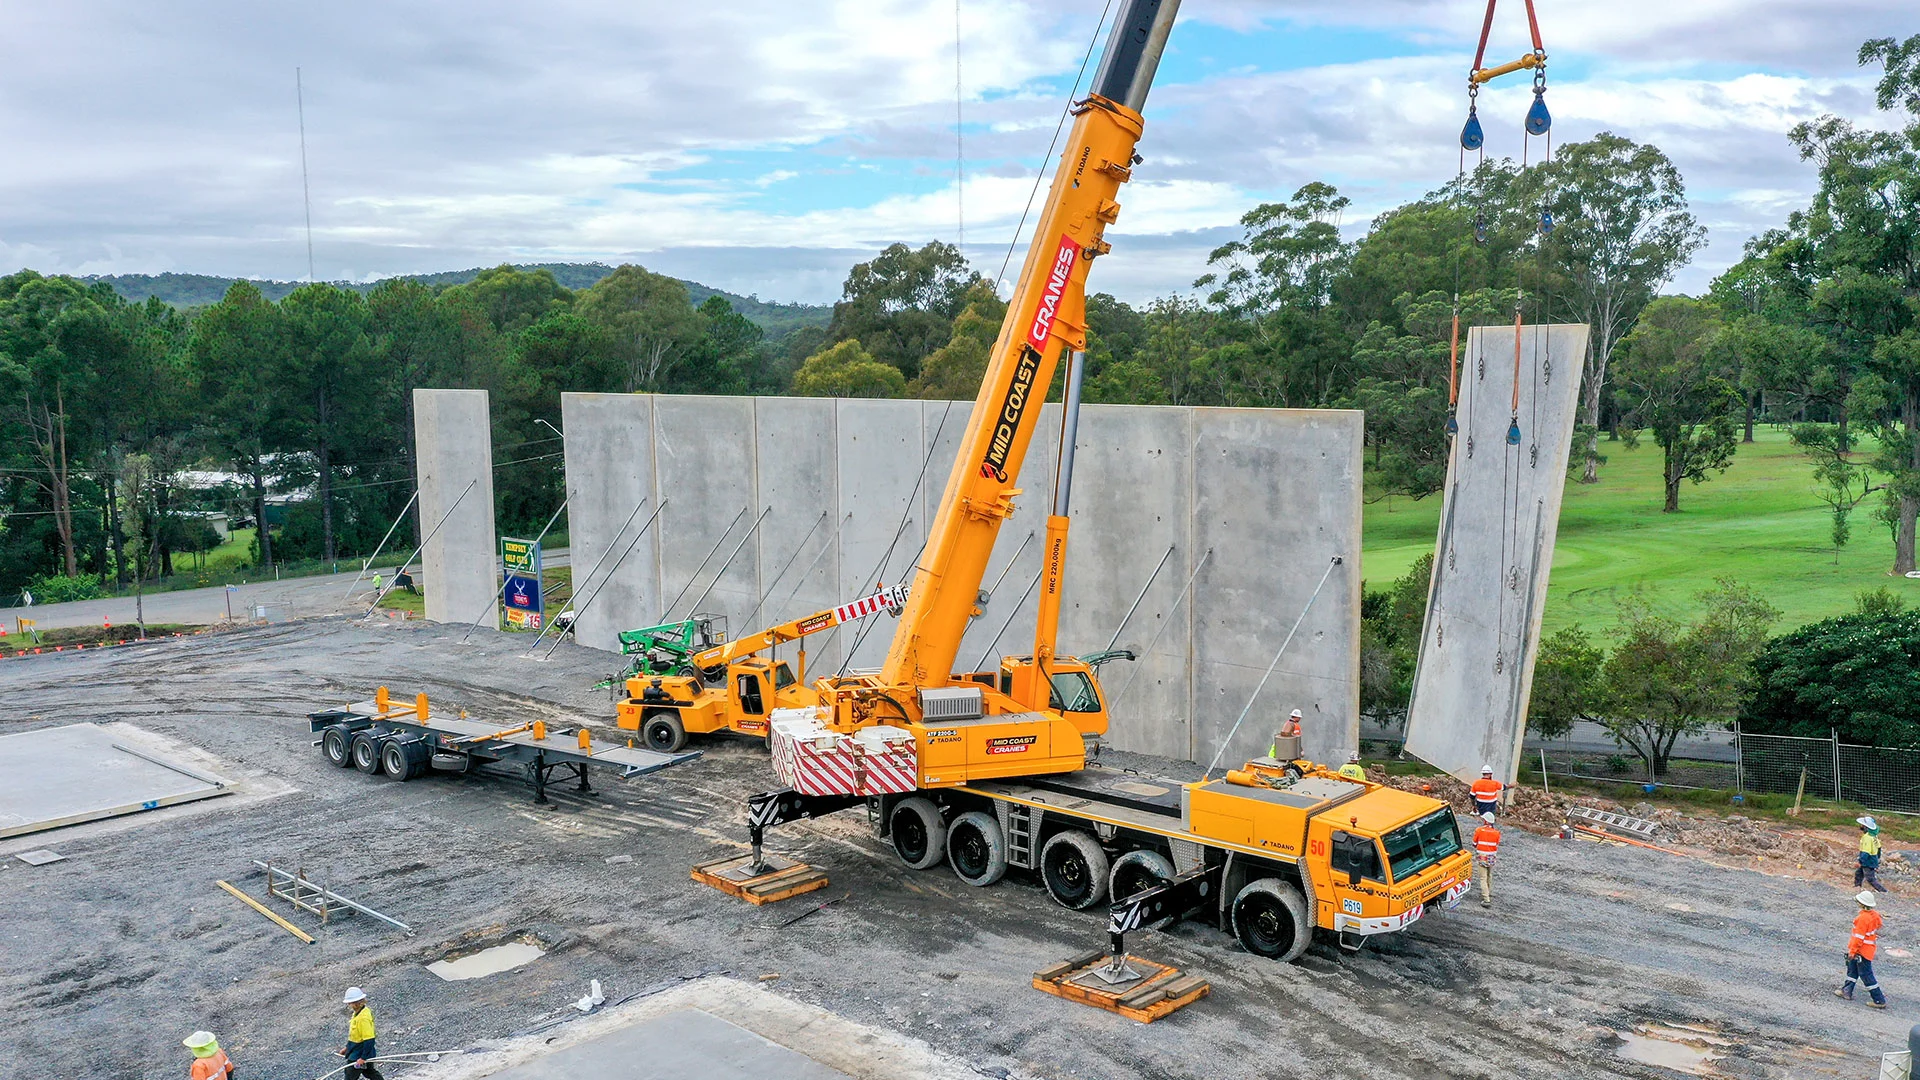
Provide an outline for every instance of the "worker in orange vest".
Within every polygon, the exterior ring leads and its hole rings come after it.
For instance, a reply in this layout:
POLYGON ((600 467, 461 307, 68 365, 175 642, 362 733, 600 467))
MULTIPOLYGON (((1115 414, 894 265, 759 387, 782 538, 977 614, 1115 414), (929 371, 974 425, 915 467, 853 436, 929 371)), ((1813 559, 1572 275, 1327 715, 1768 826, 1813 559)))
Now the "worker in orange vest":
POLYGON ((215 1036, 205 1030, 195 1032, 182 1042, 195 1055, 190 1074, 190 1080, 231 1080, 235 1070, 231 1061, 220 1047, 215 1036))
POLYGON ((1475 850, 1474 873, 1479 880, 1483 907, 1491 907, 1491 869, 1499 848, 1501 834, 1495 824, 1495 816, 1491 811, 1481 815, 1482 824, 1475 831, 1473 841, 1475 850))
POLYGON ((1874 894, 1864 890, 1855 897, 1860 909, 1854 920, 1847 956, 1847 976, 1842 988, 1835 991, 1835 996, 1852 1001, 1856 982, 1864 983, 1870 994, 1870 1008, 1886 1009, 1886 1000, 1874 973, 1872 963, 1877 951, 1877 935, 1883 924, 1882 916, 1877 912, 1874 894))
POLYGON ((1494 777, 1492 765, 1486 765, 1481 771, 1481 777, 1470 785, 1470 791, 1474 804, 1475 813, 1479 815, 1488 815, 1497 812, 1504 785, 1494 777))

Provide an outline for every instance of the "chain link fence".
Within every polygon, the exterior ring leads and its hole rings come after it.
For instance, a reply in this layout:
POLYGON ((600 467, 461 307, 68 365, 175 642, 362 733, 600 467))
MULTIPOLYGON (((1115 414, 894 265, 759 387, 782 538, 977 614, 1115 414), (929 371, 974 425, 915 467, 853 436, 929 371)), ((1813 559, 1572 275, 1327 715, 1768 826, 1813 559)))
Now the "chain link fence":
MULTIPOLYGON (((1673 758, 1658 779, 1660 786, 1794 795, 1802 791, 1809 797, 1857 803, 1875 809, 1920 814, 1920 750, 1871 747, 1840 743, 1837 739, 1772 736, 1735 733, 1732 761, 1708 761, 1673 758)), ((1547 749, 1529 751, 1524 766, 1538 769, 1543 762, 1549 776, 1639 784, 1647 783, 1645 762, 1631 751, 1603 752, 1547 749)))

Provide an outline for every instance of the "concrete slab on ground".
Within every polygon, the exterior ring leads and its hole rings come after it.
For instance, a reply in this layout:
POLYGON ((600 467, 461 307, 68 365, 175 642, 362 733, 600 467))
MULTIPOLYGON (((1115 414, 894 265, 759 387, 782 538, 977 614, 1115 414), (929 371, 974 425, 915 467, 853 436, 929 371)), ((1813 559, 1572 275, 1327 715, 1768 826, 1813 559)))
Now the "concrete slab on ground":
POLYGON ((85 723, 0 736, 0 839, 227 794, 227 781, 133 748, 95 724, 85 723))
POLYGON ((713 1080, 848 1080, 847 1075, 702 1010, 684 1009, 642 1022, 538 1060, 494 1074, 494 1080, 574 1080, 583 1076, 601 1080, 680 1080, 691 1077, 713 1080))

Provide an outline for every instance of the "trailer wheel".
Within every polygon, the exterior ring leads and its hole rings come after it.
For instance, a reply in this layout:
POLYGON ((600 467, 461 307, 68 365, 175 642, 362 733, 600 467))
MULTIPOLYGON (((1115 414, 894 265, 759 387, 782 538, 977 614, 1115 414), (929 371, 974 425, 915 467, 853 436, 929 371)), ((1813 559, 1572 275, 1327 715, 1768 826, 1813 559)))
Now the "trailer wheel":
POLYGON ((930 868, 940 861, 945 851, 947 827, 933 803, 924 797, 915 796, 903 799, 894 806, 889 816, 889 831, 895 852, 904 864, 913 869, 922 870, 930 868))
POLYGON ((351 755, 353 766, 360 771, 369 775, 378 775, 382 770, 382 741, 368 732, 363 731, 354 735, 351 744, 351 755))
POLYGON ((327 728, 322 732, 321 747, 324 755, 330 763, 337 767, 346 768, 353 764, 350 747, 350 735, 344 727, 336 725, 327 728))
POLYGON ((1081 830, 1069 829, 1056 834, 1045 843, 1041 855, 1042 878, 1050 896, 1064 907, 1075 910, 1084 910, 1100 903, 1107 896, 1110 867, 1107 855, 1093 836, 1081 830))
POLYGON ((1115 904, 1124 901, 1137 893, 1165 883, 1175 877, 1175 869, 1165 856, 1151 849, 1141 849, 1125 853, 1113 862, 1109 878, 1109 895, 1115 904))
POLYGON ((1008 867, 1007 846, 999 823, 993 815, 979 811, 972 811, 961 815, 948 826, 946 844, 947 857, 956 874, 964 883, 978 887, 992 885, 1004 875, 1008 867))
POLYGON ((1277 878, 1268 877, 1253 881, 1240 890, 1232 905, 1232 921, 1236 936, 1249 952, 1283 962, 1292 962, 1305 952, 1312 939, 1312 925, 1308 918, 1306 903, 1297 886, 1277 878))
POLYGON ((643 739, 648 749, 661 753, 675 753, 685 746, 687 737, 682 721, 676 712, 669 710, 656 710, 645 717, 642 729, 643 739))
POLYGON ((386 775, 395 780, 406 781, 425 774, 432 751, 421 738, 396 738, 385 740, 381 749, 381 765, 386 775))

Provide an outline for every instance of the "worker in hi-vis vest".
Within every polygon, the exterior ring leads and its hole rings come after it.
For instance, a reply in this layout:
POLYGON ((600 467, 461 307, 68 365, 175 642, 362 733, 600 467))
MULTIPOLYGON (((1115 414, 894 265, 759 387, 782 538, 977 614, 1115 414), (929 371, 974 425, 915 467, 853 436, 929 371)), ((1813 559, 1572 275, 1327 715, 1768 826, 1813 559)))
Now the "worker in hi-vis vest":
POLYGON ((1855 819, 1861 830, 1854 886, 1858 888, 1864 884, 1879 892, 1889 891, 1877 879, 1877 870, 1881 860, 1882 844, 1876 819, 1869 815, 1855 819))
POLYGON ((1491 871, 1494 860, 1497 855, 1502 834, 1495 824, 1495 816, 1491 811, 1482 815, 1482 824, 1474 831, 1473 842, 1475 851, 1474 874, 1479 880, 1483 907, 1491 907, 1492 888, 1491 883, 1491 871))
POLYGON ((1476 815, 1485 815, 1497 812, 1504 785, 1494 777, 1492 765, 1485 765, 1481 771, 1481 776, 1470 785, 1470 791, 1476 815))
POLYGON ((183 1041, 194 1057, 190 1073, 190 1080, 231 1080, 235 1070, 232 1063, 218 1043, 213 1033, 202 1030, 195 1032, 183 1041))
POLYGON ((350 1013, 347 1047, 337 1053, 346 1059, 345 1080, 384 1080, 382 1075, 371 1063, 377 1056, 374 1014, 364 991, 358 986, 347 989, 343 1001, 350 1013))
POLYGON ((1358 781, 1366 781, 1366 774, 1357 751, 1350 755, 1347 763, 1337 771, 1341 776, 1358 781))
POLYGON ((1877 981, 1872 965, 1877 949, 1877 935, 1884 922, 1876 909, 1876 901, 1873 892, 1863 891, 1855 897, 1860 909, 1854 920, 1847 955, 1846 979, 1841 988, 1835 991, 1835 996, 1852 1001, 1856 982, 1864 983, 1870 994, 1870 1007, 1885 1009, 1886 999, 1877 981))

